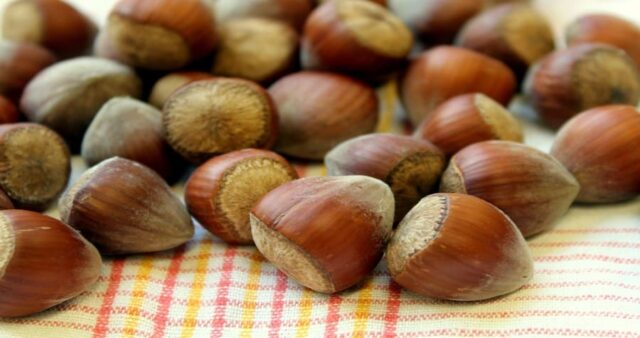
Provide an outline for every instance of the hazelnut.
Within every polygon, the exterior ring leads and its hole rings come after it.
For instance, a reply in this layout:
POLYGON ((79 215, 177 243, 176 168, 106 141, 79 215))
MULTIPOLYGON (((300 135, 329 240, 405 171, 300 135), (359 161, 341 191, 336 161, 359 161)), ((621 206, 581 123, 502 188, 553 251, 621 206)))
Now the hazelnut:
POLYGON ((154 170, 167 181, 173 181, 180 172, 180 158, 172 149, 165 140, 162 122, 162 113, 152 106, 134 99, 126 97, 119 97, 111 99, 105 103, 91 123, 84 136, 81 149, 82 156, 88 165, 92 166, 104 160, 117 156, 132 160, 145 165, 154 170))
POLYGON ((385 257, 390 274, 397 283, 414 292, 424 296, 457 301, 474 301, 488 299, 512 292, 523 286, 533 276, 533 261, 526 243, 515 224, 504 213, 494 206, 476 197, 459 194, 435 194, 423 198, 404 218, 395 232, 386 250, 385 257))
POLYGON ((474 143, 491 140, 501 140, 523 142, 523 130, 517 119, 499 103, 483 94, 465 94, 449 99, 436 108, 422 123, 416 130, 414 136, 430 141, 443 151, 447 157, 451 156, 463 148, 474 143))
POLYGON ((501 3, 508 2, 527 2, 522 0, 388 0, 388 7, 405 22, 418 37, 422 41, 428 45, 448 44, 452 43, 456 35, 466 22, 485 8, 501 3))
POLYGON ((578 194, 579 184, 570 172, 559 162, 551 156, 527 145, 506 141, 485 141, 468 146, 453 156, 443 175, 441 183, 441 191, 463 193, 480 197, 504 211, 515 223, 526 238, 551 228, 566 212, 578 194))
POLYGON ((217 75, 243 78, 262 83, 270 82, 285 73, 293 69, 297 61, 298 39, 297 32, 287 24, 276 20, 256 18, 230 20, 220 26, 220 41, 213 65, 212 72, 217 75))
POLYGON ((0 124, 13 123, 17 122, 19 118, 19 114, 15 105, 5 97, 0 95, 0 124))
POLYGON ((305 25, 301 45, 301 61, 304 68, 313 69, 330 70, 368 78, 381 77, 400 68, 404 64, 413 44, 413 37, 408 28, 394 15, 384 7, 369 1, 328 1, 315 9, 309 17, 305 25))
POLYGON ((222 23, 230 20, 253 17, 272 19, 284 22, 299 30, 304 24, 309 14, 313 8, 312 0, 244 0, 240 1, 236 0, 214 0, 214 6, 217 21, 222 23))
POLYGON ((524 75, 531 64, 553 51, 555 47, 553 31, 545 16, 530 5, 508 3, 486 10, 467 22, 456 39, 456 44, 491 56, 505 63, 520 77, 524 75))
POLYGON ((26 209, 43 210, 61 194, 67 185, 71 169, 70 158, 70 153, 63 139, 51 129, 41 125, 29 123, 0 124, 0 187, 18 208, 26 209))
POLYGON ((60 133, 74 150, 80 145, 84 133, 91 121, 104 103, 114 96, 128 96, 138 97, 141 93, 141 82, 132 70, 125 66, 109 60, 92 57, 82 57, 61 62, 47 68, 36 76, 25 89, 20 105, 21 109, 31 121, 38 122, 50 127, 60 133))
POLYGON ((216 41, 215 23, 210 8, 200 0, 121 0, 116 3, 109 16, 106 28, 110 45, 118 55, 131 65, 142 68, 156 70, 168 70, 180 68, 209 54, 214 48, 216 41))
POLYGON ((383 181, 364 176, 343 176, 341 177, 313 177, 299 179, 285 184, 271 191, 254 206, 250 215, 252 235, 259 251, 270 261, 286 274, 304 286, 318 292, 331 293, 342 291, 360 282, 371 272, 381 259, 385 245, 391 234, 394 210, 393 193, 383 181))
POLYGON ((395 204, 395 223, 399 222, 404 216, 418 201, 436 188, 445 166, 445 158, 441 151, 429 142, 405 136, 389 134, 369 134, 350 139, 338 145, 326 155, 325 162, 329 175, 335 176, 346 175, 363 175, 372 177, 382 180, 389 185, 394 194, 395 204))
POLYGON ((269 148, 274 144, 277 133, 278 119, 277 112, 269 95, 262 87, 250 81, 228 78, 220 78, 195 82, 180 89, 169 98, 163 109, 163 121, 168 141, 175 150, 187 159, 194 162, 203 162, 215 155, 245 148, 269 148))
POLYGON ((279 135, 275 148, 282 153, 304 159, 321 160, 328 151, 341 142, 354 137, 373 132, 378 122, 378 98, 374 89, 362 82, 346 76, 327 72, 303 71, 283 77, 271 86, 269 90, 277 107, 280 118, 279 127, 279 135))
POLYGON ((160 78, 153 86, 149 99, 149 103, 158 108, 161 109, 169 97, 180 88, 186 85, 196 81, 212 79, 213 77, 211 74, 202 72, 174 72, 166 75, 160 78))
POLYGON ((640 99, 640 73, 634 61, 622 50, 606 45, 585 43, 554 52, 541 60, 529 71, 524 87, 525 95, 533 108, 544 122, 550 127, 556 129, 573 116, 580 112, 594 107, 611 104, 625 104, 636 105, 640 99))
POLYGON ((565 36, 567 45, 571 46, 582 43, 603 43, 611 45, 623 50, 635 61, 636 65, 640 66, 640 45, 636 42, 640 40, 640 27, 631 22, 617 16, 606 14, 590 14, 578 18, 567 27, 565 36))
POLYGON ((618 202, 632 198, 640 194, 640 113, 634 106, 613 105, 594 108, 577 115, 567 122, 560 130, 556 137, 551 152, 576 178, 580 184, 581 188, 576 200, 580 202, 599 203, 618 202))
POLYGON ((77 229, 104 254, 129 254, 153 252, 170 249, 180 245, 191 239, 194 231, 191 218, 186 209, 164 180, 152 170, 142 164, 118 157, 104 161, 85 172, 60 199, 59 206, 61 220, 77 229))
POLYGON ((33 212, 21 210, 2 210, 0 214, 0 291, 0 317, 10 317, 25 316, 42 311, 75 297, 89 289, 97 280, 100 275, 102 264, 101 258, 95 247, 69 226, 53 218, 33 212))
POLYGON ((401 100, 411 122, 416 126, 441 103, 455 96, 470 93, 482 93, 504 105, 509 104, 517 85, 515 75, 508 67, 501 62, 488 56, 463 48, 443 46, 431 49, 423 53, 413 61, 401 81, 401 100))
POLYGON ((41 45, 64 58, 78 56, 87 52, 90 48, 97 30, 94 23, 86 16, 65 1, 55 0, 18 0, 10 3, 4 10, 2 30, 4 37, 9 40, 34 43, 41 45))
POLYGON ((42 70, 55 62, 55 56, 45 49, 35 44, 4 41, 0 41, 0 95, 4 95, 14 102, 18 102, 27 83, 37 74, 42 70))
POLYGON ((297 173, 285 159, 273 152, 255 149, 244 149, 214 157, 203 164, 195 170, 185 186, 185 201, 190 212, 205 228, 228 243, 235 244, 253 244, 249 219, 249 213, 252 207, 268 192, 281 185, 298 177, 297 173))

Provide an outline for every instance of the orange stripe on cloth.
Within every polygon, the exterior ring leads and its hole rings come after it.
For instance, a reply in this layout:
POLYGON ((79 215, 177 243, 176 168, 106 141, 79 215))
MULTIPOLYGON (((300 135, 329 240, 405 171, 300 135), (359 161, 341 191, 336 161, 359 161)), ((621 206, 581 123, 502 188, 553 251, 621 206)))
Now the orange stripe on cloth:
POLYGON ((387 83, 380 89, 379 94, 381 105, 381 112, 379 117, 379 121, 377 129, 377 132, 391 132, 393 128, 394 122, 394 115, 395 109, 397 102, 397 85, 395 79, 387 83))
POLYGON ((196 318, 200 308, 200 301, 205 283, 208 263, 211 256, 207 254, 211 252, 213 244, 212 240, 207 240, 200 243, 200 248, 196 254, 198 258, 197 261, 193 285, 189 297, 187 310, 185 314, 185 318, 181 335, 184 338, 188 338, 193 336, 196 325, 196 318))
POLYGON ((133 293, 129 304, 126 311, 127 315, 124 330, 123 337, 135 337, 140 317, 140 311, 142 303, 146 295, 146 291, 155 258, 151 256, 148 256, 143 259, 143 263, 140 267, 136 276, 136 281, 133 288, 133 293))
POLYGON ((297 324, 296 338, 308 337, 310 329, 311 323, 311 317, 313 305, 312 299, 313 293, 310 289, 304 288, 302 293, 300 302, 299 307, 299 318, 297 324))
POLYGON ((355 318, 355 325, 353 335, 353 337, 364 337, 366 332, 369 314, 371 307, 372 302, 373 286, 373 279, 368 279, 365 283, 361 290, 357 291, 359 292, 358 299, 356 307, 355 318))
POLYGON ((242 305, 243 309, 241 327, 241 337, 251 337, 256 307, 257 292, 259 288, 260 273, 262 268, 263 259, 259 252, 255 252, 251 259, 248 281, 246 287, 246 291, 242 305))

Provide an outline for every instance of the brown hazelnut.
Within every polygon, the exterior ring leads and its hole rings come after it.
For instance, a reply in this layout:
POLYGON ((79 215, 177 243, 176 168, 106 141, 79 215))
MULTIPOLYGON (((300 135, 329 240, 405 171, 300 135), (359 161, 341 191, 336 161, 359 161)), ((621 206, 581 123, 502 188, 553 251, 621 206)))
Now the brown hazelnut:
POLYGON ((505 65, 501 62, 488 56, 463 48, 444 46, 431 49, 423 53, 413 61, 401 81, 401 99, 410 121, 416 126, 441 103, 455 96, 470 93, 482 93, 502 104, 507 105, 513 96, 517 85, 514 73, 505 65))
POLYGON ((257 18, 248 18, 226 21, 220 28, 220 41, 211 71, 217 75, 243 78, 262 83, 269 82, 292 70, 297 62, 298 40, 297 32, 287 24, 276 20, 257 18))
POLYGON ((160 78, 153 86, 149 99, 149 103, 158 108, 161 109, 169 97, 178 89, 186 85, 196 81, 212 79, 213 77, 211 74, 202 72, 174 72, 166 75, 160 78))
POLYGON ((313 8, 313 4, 312 0, 244 0, 240 1, 236 0, 214 0, 214 6, 217 20, 222 23, 231 20, 242 18, 254 17, 278 20, 286 23, 297 29, 301 29, 309 14, 313 8))
POLYGON ((104 103, 114 96, 128 96, 139 97, 141 93, 141 82, 130 68, 109 60, 92 57, 82 57, 61 62, 47 68, 36 76, 27 86, 22 97, 20 107, 29 120, 47 125, 62 135, 74 151, 79 146, 85 131, 96 114, 104 103))
POLYGON ((4 37, 9 40, 34 43, 41 45, 64 58, 77 56, 86 53, 90 48, 97 30, 94 23, 86 16, 65 1, 55 0, 18 0, 10 3, 4 10, 2 30, 4 37))
POLYGON ((640 66, 640 44, 637 43, 640 41, 640 27, 631 22, 619 17, 608 14, 590 14, 578 18, 567 27, 565 37, 567 45, 571 46, 582 43, 605 43, 619 48, 623 50, 635 61, 636 65, 640 66))
POLYGON ((216 42, 216 35, 214 18, 209 7, 200 0, 121 0, 116 3, 109 16, 107 25, 105 29, 108 33, 109 45, 114 48, 114 53, 124 59, 126 63, 136 67, 155 70, 169 70, 183 67, 194 61, 207 55, 213 50, 216 42))
POLYGON ((33 212, 21 210, 2 210, 0 214, 0 291, 0 317, 10 317, 25 316, 42 311, 75 297, 89 289, 97 280, 101 273, 102 261, 97 249, 73 229, 53 218, 33 212))
POLYGON ((269 148, 274 144, 278 129, 278 115, 270 96, 261 86, 246 80, 227 78, 221 78, 195 82, 180 89, 169 98, 163 109, 163 123, 168 141, 173 148, 184 157, 193 162, 203 162, 215 155, 245 148, 269 148))
POLYGON ((205 228, 228 243, 235 244, 253 244, 249 219, 249 213, 252 207, 266 194, 277 187, 298 177, 297 173, 285 159, 275 153, 269 151, 256 149, 244 149, 214 157, 203 164, 195 170, 189 179, 185 187, 185 201, 190 212, 200 223, 205 228))
POLYGON ((116 156, 132 160, 148 166, 169 182, 173 181, 180 172, 181 167, 180 158, 172 149, 165 140, 162 122, 162 113, 152 106, 134 99, 126 97, 118 97, 109 100, 104 104, 91 123, 84 136, 81 149, 82 156, 88 165, 92 166, 102 161, 116 156))
POLYGON ((378 98, 374 89, 364 83, 349 77, 333 73, 312 71, 303 71, 283 77, 272 85, 269 90, 277 107, 280 118, 279 127, 279 135, 275 148, 279 152, 295 157, 316 160, 321 160, 328 151, 341 142, 354 137, 373 132, 378 122, 378 98))
POLYGON ((393 193, 383 181, 364 176, 343 176, 341 177, 314 177, 298 179, 280 186, 270 192, 253 207, 250 215, 252 235, 259 251, 271 262, 290 277, 306 287, 318 292, 331 293, 342 291, 362 281, 374 268, 382 257, 385 245, 391 235, 394 210, 393 193))
POLYGON ((5 41, 0 41, 0 95, 4 95, 11 100, 16 103, 20 100, 23 90, 31 79, 42 70, 55 62, 55 56, 45 49, 35 44, 5 41))
POLYGON ((69 151, 63 139, 52 130, 44 126, 32 123, 0 124, 0 187, 18 208, 39 210, 43 210, 61 194, 67 185, 71 169, 69 151))
POLYGON ((413 44, 413 37, 408 28, 394 15, 384 7, 369 1, 328 1, 314 10, 309 17, 305 25, 301 45, 301 60, 303 68, 336 71, 370 79, 384 76, 400 68, 404 64, 413 44))
POLYGON ((122 158, 115 157, 104 161, 85 172, 60 199, 59 206, 61 220, 77 229, 104 254, 128 254, 152 252, 170 249, 180 245, 191 239, 194 231, 191 218, 186 209, 164 180, 152 170, 142 164, 122 158))
POLYGON ((526 243, 515 224, 504 213, 494 206, 476 197, 459 194, 434 194, 424 198, 410 211, 397 228, 385 252, 385 257, 389 271, 393 279, 402 286, 423 296, 460 301, 474 301, 488 299, 512 292, 523 286, 533 276, 533 261, 526 243))
POLYGON ((443 175, 441 183, 441 192, 465 193, 484 199, 504 211, 516 224, 524 236, 528 237, 549 229, 566 213, 578 194, 579 184, 570 172, 559 162, 551 156, 527 145, 508 141, 485 141, 468 146, 453 156, 443 175))
POLYGON ((15 105, 10 101, 6 98, 0 94, 0 124, 13 123, 17 122, 19 118, 19 114, 15 105))
POLYGON ((456 45, 467 48, 486 54, 503 62, 507 65, 520 77, 524 76, 529 66, 554 50, 555 46, 553 31, 545 16, 530 5, 508 3, 486 10, 467 22, 456 39, 456 45))
POLYGON ((607 45, 585 43, 554 52, 541 60, 529 71, 524 87, 525 95, 533 108, 542 120, 550 127, 556 129, 573 116, 580 112, 594 107, 611 104, 625 104, 636 105, 640 99, 640 73, 635 63, 624 51, 607 45))
POLYGON ((369 134, 350 139, 338 145, 326 155, 325 162, 329 175, 335 176, 346 175, 363 175, 372 177, 382 180, 389 185, 394 194, 395 204, 395 223, 399 222, 410 209, 423 197, 437 189, 437 184, 446 164, 443 153, 435 146, 428 142, 407 136, 388 134, 369 134))
POLYGON ((640 113, 634 106, 613 105, 594 108, 577 115, 567 122, 560 130, 556 137, 551 152, 576 178, 580 184, 580 191, 576 199, 577 202, 599 203, 618 202, 632 198, 640 194, 640 113))
POLYGON ((501 140, 523 142, 523 130, 517 119, 499 103, 483 94, 465 94, 450 99, 444 102, 425 118, 422 123, 416 130, 414 136, 430 141, 444 152, 447 157, 451 156, 463 148, 474 143, 491 140, 501 140))

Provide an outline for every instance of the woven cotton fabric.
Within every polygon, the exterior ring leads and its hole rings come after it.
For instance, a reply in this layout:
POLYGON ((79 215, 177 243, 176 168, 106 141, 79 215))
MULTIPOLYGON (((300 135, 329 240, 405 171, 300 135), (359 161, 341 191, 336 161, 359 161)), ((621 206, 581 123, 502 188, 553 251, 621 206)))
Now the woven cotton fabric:
MULTIPOLYGON (((24 318, 0 320, 0 337, 324 337, 426 337, 530 337, 553 336, 578 337, 640 337, 640 200, 614 205, 573 207, 554 229, 528 241, 535 261, 534 278, 520 290, 507 296, 483 302, 459 303, 424 298, 402 289, 390 279, 383 261, 361 285, 335 295, 318 294, 302 287, 279 271, 262 257, 254 246, 235 247, 227 245, 198 226, 194 240, 174 250, 154 254, 105 259, 102 275, 93 288, 79 297, 40 314, 24 318)), ((380 89, 381 105, 380 131, 402 132, 404 128, 393 119, 397 106, 394 83, 380 89)), ((325 175, 323 166, 296 165, 296 169, 304 176, 325 175)), ((181 195, 181 186, 175 190, 181 195)))

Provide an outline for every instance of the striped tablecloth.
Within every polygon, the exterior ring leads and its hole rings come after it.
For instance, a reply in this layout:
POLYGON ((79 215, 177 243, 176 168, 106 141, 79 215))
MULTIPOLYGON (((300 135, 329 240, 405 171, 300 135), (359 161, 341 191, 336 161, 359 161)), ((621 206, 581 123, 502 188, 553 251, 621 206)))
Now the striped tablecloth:
MULTIPOLYGON (((521 290, 508 296, 488 301, 471 303, 455 303, 424 298, 403 290, 389 278, 383 262, 360 287, 330 296, 311 292, 292 281, 264 259, 254 247, 229 247, 199 227, 193 240, 172 251, 122 258, 106 258, 102 275, 96 285, 82 296, 43 313, 26 318, 0 320, 0 337, 216 337, 253 336, 257 337, 360 336, 364 337, 483 336, 489 337, 522 336, 640 337, 640 200, 622 204, 593 207, 574 207, 554 229, 529 241, 535 262, 535 277, 521 290)), ((394 84, 390 84, 380 90, 383 100, 380 130, 402 131, 392 115, 396 105, 394 84)), ((542 148, 547 148, 550 138, 526 123, 528 141, 542 148)), ((301 175, 324 175, 323 167, 297 165, 301 175)), ((84 169, 76 158, 74 178, 84 169)), ((176 187, 176 193, 182 194, 181 187, 176 187)))

